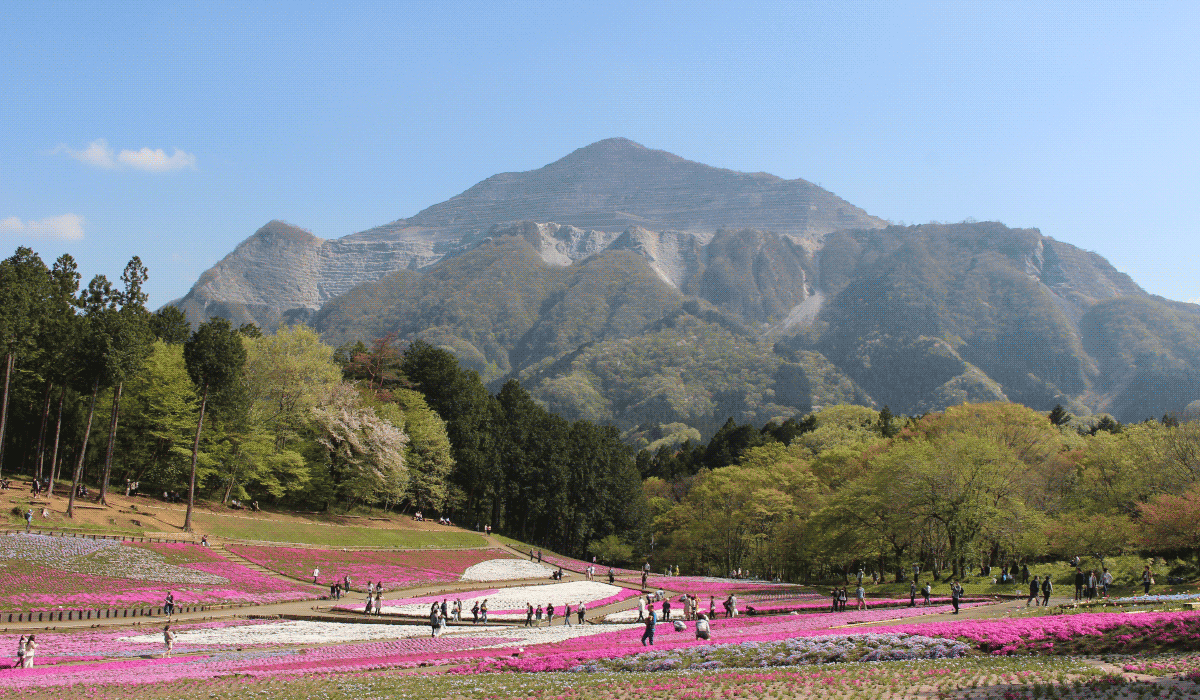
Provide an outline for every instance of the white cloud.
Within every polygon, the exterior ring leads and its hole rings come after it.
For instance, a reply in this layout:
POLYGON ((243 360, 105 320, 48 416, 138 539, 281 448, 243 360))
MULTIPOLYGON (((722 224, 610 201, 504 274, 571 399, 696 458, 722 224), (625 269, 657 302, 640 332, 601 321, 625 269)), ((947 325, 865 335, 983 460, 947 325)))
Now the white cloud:
POLYGON ((81 240, 84 236, 82 217, 75 214, 65 214, 58 216, 46 218, 39 221, 31 221, 23 222, 15 216, 0 220, 0 233, 11 234, 39 238, 47 238, 65 240, 81 240))
POLYGON ((126 149, 114 152, 105 139, 97 139, 82 150, 74 150, 62 144, 55 152, 65 152, 75 159, 92 166, 107 169, 122 167, 152 172, 164 172, 188 168, 194 169, 196 165, 195 155, 175 148, 172 155, 168 156, 164 150, 144 147, 137 151, 126 149))
POLYGON ((138 151, 122 150, 117 157, 119 162, 130 167, 148 171, 161 172, 186 168, 195 168, 196 159, 194 155, 175 149, 173 155, 168 157, 162 149, 152 149, 144 147, 138 151))

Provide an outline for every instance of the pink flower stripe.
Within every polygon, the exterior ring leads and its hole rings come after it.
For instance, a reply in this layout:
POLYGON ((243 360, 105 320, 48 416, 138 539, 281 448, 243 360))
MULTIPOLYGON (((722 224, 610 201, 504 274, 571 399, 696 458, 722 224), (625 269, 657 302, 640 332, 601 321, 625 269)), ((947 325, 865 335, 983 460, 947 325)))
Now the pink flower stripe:
POLYGON ((1148 634, 1174 622, 1195 622, 1200 612, 1188 611, 1184 612, 1152 612, 1117 614, 1111 613, 1089 613, 1000 620, 961 620, 914 625, 902 625, 881 627, 871 631, 919 633, 923 635, 966 640, 994 653, 1007 654, 1026 644, 1042 641, 1048 642, 1063 641, 1082 636, 1099 636, 1118 627, 1130 627, 1148 634))
POLYGON ((123 542, 122 546, 139 546, 162 553, 168 563, 218 576, 227 580, 224 584, 177 583, 76 573, 47 567, 25 561, 11 559, 0 570, 0 609, 35 611, 66 609, 100 609, 162 605, 167 592, 173 592, 176 605, 219 604, 261 604, 319 598, 313 589, 266 576, 220 557, 207 548, 192 544, 156 544, 138 545, 123 542))
MULTIPOLYGON (((813 612, 830 611, 832 604, 831 597, 828 602, 819 603, 799 602, 795 599, 787 600, 756 602, 750 601, 747 605, 755 608, 756 612, 778 614, 784 612, 813 612)), ((901 607, 907 607, 910 602, 908 598, 898 599, 868 599, 863 600, 867 609, 901 607)), ((931 605, 950 605, 952 600, 948 597, 930 597, 931 605)), ((960 604, 984 602, 991 602, 986 598, 960 598, 960 604)), ((853 609, 856 605, 856 599, 852 598, 847 601, 847 609, 853 609)), ((923 605, 923 599, 918 598, 918 605, 923 605)), ((746 607, 741 605, 739 600, 739 609, 746 607)), ((722 610, 718 603, 718 611, 722 610)))
POLYGON ((259 565, 297 579, 310 580, 314 569, 319 569, 318 583, 328 585, 349 575, 353 588, 365 590, 366 582, 383 582, 385 589, 411 588, 430 584, 457 581, 470 566, 494 559, 515 558, 506 551, 495 549, 408 551, 348 551, 245 545, 229 545, 228 550, 259 565))
POLYGON ((261 677, 304 674, 316 671, 331 672, 360 671, 377 668, 409 668, 425 663, 459 663, 465 660, 453 655, 459 650, 485 645, 502 644, 511 640, 501 637, 449 637, 437 639, 417 638, 311 648, 270 651, 260 650, 146 659, 142 658, 74 666, 36 666, 31 669, 15 669, 0 676, 0 689, 31 689, 45 687, 104 684, 139 685, 188 679, 204 679, 235 673, 261 677))

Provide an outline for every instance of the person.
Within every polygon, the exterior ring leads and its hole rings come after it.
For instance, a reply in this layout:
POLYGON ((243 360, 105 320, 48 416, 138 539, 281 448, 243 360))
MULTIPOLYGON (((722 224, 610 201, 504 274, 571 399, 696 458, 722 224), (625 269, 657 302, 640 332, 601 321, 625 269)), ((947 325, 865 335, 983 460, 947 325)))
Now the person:
POLYGON ((918 562, 914 562, 912 566, 913 572, 913 583, 919 583, 919 579, 920 567, 918 562))
POLYGON ((552 621, 555 610, 553 603, 548 603, 546 608, 546 612, 547 626, 552 626, 552 621))
POLYGON ((202 535, 201 542, 200 541, 201 546, 205 547, 209 547, 208 539, 206 534, 202 535))
POLYGON ((1022 565, 1021 573, 1022 579, 1022 584, 1028 583, 1030 576, 1030 571, 1027 563, 1022 565))
POLYGON ((373 595, 369 590, 366 595, 366 602, 364 612, 364 614, 370 614, 372 610, 373 602, 373 595))
POLYGON ((175 633, 170 630, 170 625, 168 622, 163 629, 163 638, 165 649, 162 658, 169 658, 171 655, 175 641, 175 633))
POLYGON ((916 607, 916 603, 915 601, 917 590, 915 581, 910 583, 910 602, 909 607, 916 607))
POLYGON ((473 624, 477 624, 479 621, 480 607, 480 603, 477 601, 475 601, 472 608, 473 620, 473 624))
POLYGON ((440 608, 442 618, 445 619, 449 617, 449 607, 447 599, 443 599, 440 608))
POLYGON ((1104 566, 1100 581, 1101 590, 1104 597, 1107 598, 1109 594, 1109 588, 1112 584, 1113 578, 1111 572, 1104 566))
POLYGON ((168 616, 173 615, 174 605, 174 601, 173 592, 168 592, 168 593, 164 601, 164 613, 168 616))
POLYGON ((330 584, 330 599, 337 600, 337 591, 338 583, 334 582, 330 584))
POLYGON ((569 603, 564 605, 564 625, 568 626, 572 626, 571 617, 571 607, 569 603))
POLYGON ((437 638, 439 629, 438 608, 436 602, 431 605, 429 616, 429 623, 431 627, 431 638, 437 638))
POLYGON ((531 602, 527 602, 526 613, 526 619, 525 626, 530 628, 533 624, 534 609, 531 602))
POLYGON ((860 580, 860 582, 856 590, 856 609, 861 610, 866 610, 865 597, 865 590, 860 580))
POLYGON ((641 642, 643 646, 650 645, 654 645, 655 626, 657 622, 656 615, 652 608, 648 611, 648 615, 645 620, 645 629, 641 638, 641 642))
POLYGON ((1098 582, 1098 578, 1094 570, 1090 570, 1088 575, 1087 592, 1087 599, 1090 601, 1096 597, 1099 583, 1098 582))
POLYGON ((313 583, 316 584, 319 576, 320 571, 319 568, 314 568, 312 573, 313 583))
POLYGON ((382 599, 382 592, 377 588, 374 601, 374 615, 381 615, 382 599))
POLYGON ((27 639, 25 645, 25 651, 22 668, 32 668, 38 644, 35 639, 35 635, 31 634, 27 639))
POLYGON ((27 523, 27 527, 26 529, 27 533, 30 532, 32 518, 33 516, 31 508, 26 510, 25 517, 27 523))
POLYGON ((344 591, 349 591, 351 586, 351 580, 348 575, 344 575, 342 583, 342 587, 344 591))
POLYGON ((480 607, 480 611, 481 621, 486 624, 488 620, 488 610, 487 599, 484 599, 480 607))
POLYGON ((584 602, 581 600, 578 605, 577 612, 577 622, 579 625, 583 625, 585 621, 586 608, 584 602))
POLYGON ((1146 565, 1143 570, 1141 579, 1144 587, 1144 594, 1149 594, 1150 587, 1155 582, 1151 571, 1149 565, 1146 565))
POLYGON ((707 618, 704 613, 700 613, 697 618, 696 625, 696 639, 709 640, 710 638, 710 626, 707 618))
POLYGON ((710 619, 715 617, 715 596, 710 595, 710 600, 709 611, 708 615, 710 619))
POLYGON ((18 642, 17 657, 16 661, 13 665, 13 668, 20 668, 24 667, 24 659, 26 648, 26 636, 21 635, 18 642))
POLYGON ((959 614, 960 600, 962 592, 962 588, 958 582, 954 580, 951 585, 951 599, 954 610, 953 614, 959 614))
POLYGON ((1037 606, 1038 593, 1040 589, 1039 577, 1035 574, 1029 584, 1029 593, 1026 604, 1026 608, 1031 605, 1037 606))
POLYGON ((643 596, 639 596, 638 603, 638 616, 637 621, 640 622, 644 621, 646 616, 646 598, 643 594, 643 596))
POLYGON ((536 626, 540 626, 540 623, 542 619, 544 610, 540 603, 535 609, 535 622, 536 626))
POLYGON ((608 570, 608 581, 610 585, 614 584, 615 580, 613 569, 610 567, 608 570))
POLYGON ((734 617, 738 616, 738 612, 737 605, 738 601, 736 595, 731 593, 729 597, 732 616, 734 617))
POLYGON ((535 558, 534 550, 531 548, 529 552, 530 561, 533 562, 535 558))
POLYGON ((1074 579, 1075 589, 1074 601, 1082 600, 1083 596, 1083 587, 1085 582, 1085 578, 1080 568, 1077 567, 1074 579))
POLYGON ((643 591, 646 589, 647 581, 647 572, 643 571, 641 575, 641 587, 643 591))
POLYGON ((922 590, 924 600, 923 604, 926 606, 930 605, 931 585, 930 583, 926 583, 922 590))
POLYGON ((671 618, 671 605, 669 599, 664 599, 662 603, 662 610, 663 614, 662 618, 664 622, 669 622, 671 618))
POLYGON ((1041 587, 1043 598, 1042 607, 1048 607, 1050 596, 1053 589, 1053 585, 1049 573, 1043 577, 1041 587))
POLYGON ((462 603, 461 599, 456 599, 454 605, 453 614, 453 618, 455 622, 461 622, 462 603))
POLYGON ((537 550, 537 562, 542 564, 543 556, 541 549, 537 550))

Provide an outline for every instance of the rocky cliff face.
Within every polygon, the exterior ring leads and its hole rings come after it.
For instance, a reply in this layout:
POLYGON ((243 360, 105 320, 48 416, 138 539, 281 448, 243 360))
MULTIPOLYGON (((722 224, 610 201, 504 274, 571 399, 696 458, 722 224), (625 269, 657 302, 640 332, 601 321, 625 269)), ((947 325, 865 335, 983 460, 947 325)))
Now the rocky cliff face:
POLYGON ((176 303, 195 323, 214 315, 228 317, 236 323, 255 323, 267 329, 273 328, 281 321, 303 320, 327 301, 347 292, 357 284, 376 279, 394 270, 425 266, 438 258, 430 242, 413 240, 373 241, 323 240, 300 228, 278 221, 272 221, 261 228, 212 268, 204 273, 185 297, 176 303))

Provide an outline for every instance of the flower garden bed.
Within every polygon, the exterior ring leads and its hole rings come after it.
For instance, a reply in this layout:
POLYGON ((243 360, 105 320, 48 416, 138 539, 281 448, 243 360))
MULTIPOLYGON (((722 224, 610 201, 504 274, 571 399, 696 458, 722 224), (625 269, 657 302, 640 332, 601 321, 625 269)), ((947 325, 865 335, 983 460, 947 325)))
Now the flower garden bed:
POLYGON ((64 608, 96 609, 161 605, 167 593, 173 592, 176 605, 261 604, 319 598, 313 589, 266 576, 224 559, 207 548, 192 544, 137 544, 107 540, 90 540, 29 535, 0 536, 0 609, 40 611, 64 608))
POLYGON ((230 551, 261 566, 300 580, 311 580, 314 568, 320 571, 318 583, 328 584, 347 576, 351 578, 352 587, 365 590, 366 582, 382 582, 386 591, 440 583, 458 581, 470 567, 492 560, 513 558, 508 553, 497 549, 381 551, 351 551, 246 545, 227 545, 230 551))
POLYGON ((1093 613, 1041 616, 1020 619, 986 620, 960 620, 928 623, 923 625, 889 626, 886 631, 922 634, 963 640, 975 645, 983 651, 999 655, 1022 653, 1046 654, 1110 654, 1155 653, 1174 650, 1194 651, 1200 644, 1200 612, 1093 613))

